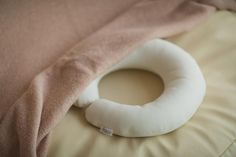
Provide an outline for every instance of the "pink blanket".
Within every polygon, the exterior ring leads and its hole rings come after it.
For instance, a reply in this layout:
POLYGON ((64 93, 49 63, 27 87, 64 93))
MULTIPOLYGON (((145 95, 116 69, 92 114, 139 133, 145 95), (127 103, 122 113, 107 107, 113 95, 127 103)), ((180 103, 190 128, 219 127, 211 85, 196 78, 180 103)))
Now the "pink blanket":
POLYGON ((48 1, 38 0, 1 0, 0 3, 0 157, 17 156, 25 157, 40 156, 46 156, 49 133, 63 117, 84 88, 99 74, 126 56, 136 47, 148 40, 159 37, 167 37, 187 30, 206 19, 216 8, 234 10, 236 5, 234 0, 122 0, 118 1, 104 0, 52 0, 48 1))

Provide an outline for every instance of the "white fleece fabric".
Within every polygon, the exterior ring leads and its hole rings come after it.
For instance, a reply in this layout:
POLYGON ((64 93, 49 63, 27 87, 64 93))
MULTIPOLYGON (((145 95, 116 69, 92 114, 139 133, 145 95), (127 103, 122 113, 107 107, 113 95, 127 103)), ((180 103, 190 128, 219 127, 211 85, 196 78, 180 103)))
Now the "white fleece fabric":
POLYGON ((110 135, 111 133, 122 136, 129 137, 144 137, 164 134, 172 131, 178 128, 188 121, 194 114, 204 98, 206 86, 204 78, 197 64, 193 58, 181 48, 171 43, 161 39, 156 39, 146 43, 137 49, 119 63, 101 75, 93 81, 91 83, 80 96, 77 102, 75 105, 79 107, 87 107, 85 114, 87 120, 93 125, 103 129, 104 132, 110 135), (132 105, 122 104, 108 100, 99 98, 98 84, 103 77, 109 73, 121 69, 131 69, 129 68, 147 70, 159 75, 163 80, 165 88, 161 96, 155 100, 141 106, 137 105, 132 105))

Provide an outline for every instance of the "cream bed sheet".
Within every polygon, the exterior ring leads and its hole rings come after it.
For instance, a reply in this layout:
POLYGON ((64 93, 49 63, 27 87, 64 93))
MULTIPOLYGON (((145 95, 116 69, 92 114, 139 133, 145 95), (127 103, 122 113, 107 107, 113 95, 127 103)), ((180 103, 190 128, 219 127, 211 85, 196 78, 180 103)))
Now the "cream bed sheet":
MULTIPOLYGON (((177 130, 165 135, 148 138, 127 138, 115 136, 110 137, 100 134, 98 130, 87 123, 84 117, 83 110, 72 107, 65 117, 52 132, 48 154, 49 157, 73 157, 77 156, 84 157, 103 157, 107 156, 118 157, 124 156, 135 157, 151 156, 172 157, 216 157, 220 156, 227 157, 232 157, 236 156, 236 14, 225 11, 221 11, 212 16, 206 23, 202 24, 191 31, 168 39, 188 51, 198 62, 202 70, 207 82, 207 93, 204 101, 192 119, 185 125, 177 130)), ((129 89, 124 85, 131 76, 128 71, 124 71, 105 78, 100 86, 102 95, 111 99, 132 104, 139 103, 145 103, 145 101, 153 99, 161 93, 163 87, 160 81, 156 82, 156 86, 151 86, 156 76, 150 76, 153 74, 142 74, 146 72, 133 71, 132 77, 137 77, 136 81, 148 80, 150 89, 147 90, 140 84, 136 87, 142 89, 135 93, 129 92, 136 89, 129 89), (126 87, 126 92, 117 97, 119 91, 126 87), (120 82, 120 86, 114 85, 114 81, 120 82), (139 99, 133 99, 136 95, 139 99), (114 92, 113 87, 118 89, 114 92), (149 91, 157 91, 152 93, 149 91), (123 88, 121 87, 123 82, 123 88)))

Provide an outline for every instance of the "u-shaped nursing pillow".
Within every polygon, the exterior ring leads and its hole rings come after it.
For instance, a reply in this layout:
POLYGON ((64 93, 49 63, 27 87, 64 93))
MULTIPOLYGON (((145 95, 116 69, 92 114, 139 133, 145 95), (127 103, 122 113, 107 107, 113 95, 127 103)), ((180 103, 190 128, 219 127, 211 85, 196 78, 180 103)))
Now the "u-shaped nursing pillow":
POLYGON ((88 107, 85 112, 86 119, 92 124, 102 129, 102 131, 108 134, 114 133, 114 134, 127 137, 140 137, 153 136, 168 133, 181 126, 190 119, 195 112, 202 101, 205 94, 205 81, 201 72, 197 64, 193 58, 182 49, 166 41, 160 39, 156 39, 148 42, 142 46, 138 48, 132 53, 116 65, 95 79, 84 91, 80 96, 76 104, 79 107, 88 107), (163 80, 165 89, 160 97, 153 101, 143 105, 144 106, 122 104, 108 100, 99 98, 98 83, 107 74, 120 69, 126 69, 128 68, 147 70, 159 75, 163 80))

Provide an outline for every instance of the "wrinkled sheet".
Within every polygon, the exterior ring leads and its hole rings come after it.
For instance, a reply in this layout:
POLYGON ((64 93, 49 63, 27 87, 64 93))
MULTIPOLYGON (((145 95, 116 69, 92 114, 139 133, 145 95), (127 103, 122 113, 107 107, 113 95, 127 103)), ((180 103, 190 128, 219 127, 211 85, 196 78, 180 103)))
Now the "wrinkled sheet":
POLYGON ((0 7, 0 87, 0 152, 1 156, 20 156, 24 157, 41 156, 45 156, 47 151, 48 137, 50 132, 63 117, 79 95, 91 80, 130 53, 134 48, 147 41, 156 37, 167 37, 190 29, 208 18, 208 16, 214 12, 216 8, 223 9, 235 9, 235 1, 231 0, 213 0, 209 1, 187 0, 135 0, 117 1, 103 0, 99 1, 95 0, 52 0, 48 1, 36 0, 0 0, 0 7))
MULTIPOLYGON (((49 150, 49 157, 79 156, 88 157, 103 157, 107 156, 118 157, 122 156, 139 157, 150 156, 173 157, 232 157, 236 156, 236 69, 236 14, 231 12, 221 11, 211 16, 209 20, 190 31, 167 39, 183 48, 193 56, 199 64, 207 83, 207 92, 204 101, 192 119, 182 127, 168 134, 149 138, 127 138, 115 136, 110 137, 99 133, 98 129, 90 125, 84 118, 84 110, 72 107, 61 122, 57 126, 52 133, 49 150)), ((127 71, 119 75, 116 74, 109 76, 102 82, 100 87, 104 89, 102 95, 114 100, 128 102, 132 104, 139 102, 144 103, 148 100, 153 99, 156 93, 146 97, 137 92, 138 100, 131 100, 135 97, 135 93, 131 93, 128 88, 120 93, 120 98, 115 95, 121 91, 112 90, 112 87, 116 87, 127 84, 127 81, 132 80, 131 75, 139 77, 136 81, 137 87, 133 87, 133 91, 140 89, 148 90, 142 86, 140 80, 146 81, 150 80, 145 84, 151 88, 155 87, 150 87, 152 83, 159 87, 154 89, 148 89, 159 93, 162 87, 160 83, 155 84, 154 77, 147 78, 147 74, 142 78, 143 72, 132 72, 130 75, 127 71), (118 85, 112 85, 112 80, 119 82, 118 85)))

